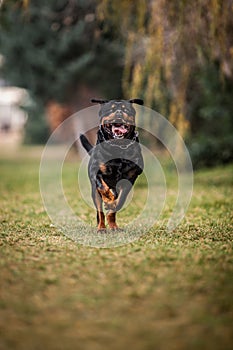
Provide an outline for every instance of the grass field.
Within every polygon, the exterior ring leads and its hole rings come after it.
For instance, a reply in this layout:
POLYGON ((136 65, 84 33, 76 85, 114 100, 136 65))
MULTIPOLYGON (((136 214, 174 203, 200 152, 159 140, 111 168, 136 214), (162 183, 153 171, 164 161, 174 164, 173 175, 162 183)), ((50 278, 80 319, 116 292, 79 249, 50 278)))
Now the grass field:
MULTIPOLYGON (((131 244, 109 249, 100 249, 82 246, 72 241, 53 227, 43 207, 40 195, 38 181, 38 170, 40 158, 40 149, 24 149, 7 155, 5 150, 1 151, 0 160, 0 185, 1 201, 0 226, 0 349, 41 350, 60 350, 79 349, 83 350, 122 349, 174 350, 179 349, 232 349, 233 339, 233 304, 233 262, 232 246, 233 224, 233 166, 198 171, 195 175, 194 191, 190 207, 185 218, 177 229, 171 233, 167 233, 163 222, 169 214, 169 202, 166 206, 161 218, 161 225, 153 227, 148 234, 131 244)), ((73 168, 75 164, 71 162, 66 168, 67 184, 74 178, 73 168)), ((81 213, 83 219, 94 222, 95 214, 91 209, 81 213)), ((78 209, 79 203, 70 188, 69 199, 78 209)), ((129 220, 133 219, 133 211, 124 216, 129 220)), ((172 177, 168 182, 171 189, 173 182, 172 177)))

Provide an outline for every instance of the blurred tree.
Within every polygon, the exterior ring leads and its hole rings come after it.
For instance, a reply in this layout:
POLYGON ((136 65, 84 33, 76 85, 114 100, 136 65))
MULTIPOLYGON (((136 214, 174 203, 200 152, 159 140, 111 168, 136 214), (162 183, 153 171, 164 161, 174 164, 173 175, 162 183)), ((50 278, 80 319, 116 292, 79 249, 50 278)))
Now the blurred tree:
POLYGON ((199 0, 192 2, 181 0, 170 1, 166 0, 124 0, 119 3, 118 1, 102 0, 101 4, 98 9, 100 18, 107 18, 112 22, 117 26, 121 25, 121 34, 127 46, 126 51, 123 87, 126 96, 139 95, 145 99, 146 104, 155 107, 159 107, 162 114, 170 114, 170 119, 178 128, 183 135, 187 127, 187 123, 184 115, 186 111, 186 94, 190 76, 193 71, 216 59, 219 61, 221 75, 222 80, 226 76, 233 79, 233 18, 232 14, 233 6, 232 0, 199 0))
MULTIPOLYGON (((198 133, 212 139, 220 138, 225 134, 231 135, 233 131, 232 120, 233 61, 233 0, 198 0, 194 2, 183 0, 126 0, 118 1, 102 0, 98 8, 99 18, 108 18, 106 26, 115 24, 115 28, 120 28, 121 36, 126 45, 125 64, 123 79, 123 89, 126 96, 136 96, 144 98, 145 104, 159 110, 163 115, 167 115, 169 119, 177 128, 182 136, 197 137, 198 133)), ((218 159, 220 162, 221 154, 218 159)))
POLYGON ((187 98, 190 100, 188 113, 190 117, 190 137, 186 139, 190 150, 194 167, 209 166, 225 163, 232 162, 233 158, 233 103, 232 99, 233 93, 233 81, 226 76, 222 82, 220 70, 219 62, 212 62, 195 73, 189 83, 187 98))
MULTIPOLYGON (((183 0, 101 0, 54 0, 48 1, 25 0, 19 1, 7 0, 1 10, 0 52, 6 56, 3 73, 11 83, 28 88, 37 102, 46 107, 49 113, 56 111, 61 120, 71 113, 72 106, 91 89, 96 90, 105 97, 121 96, 121 87, 125 97, 143 97, 146 105, 158 110, 174 124, 182 135, 189 139, 193 158, 201 160, 198 164, 207 164, 213 161, 225 162, 233 158, 232 136, 233 131, 232 114, 233 64, 233 0, 198 0, 194 2, 183 0), (213 145, 219 145, 221 152, 211 152, 213 145), (208 153, 212 160, 208 160, 208 153)), ((51 124, 55 125, 58 121, 54 119, 51 124)))
POLYGON ((60 101, 62 110, 64 105, 75 106, 80 93, 83 89, 83 85, 107 97, 117 96, 121 95, 122 49, 120 44, 116 39, 113 43, 110 31, 102 31, 102 23, 96 19, 96 0, 53 0, 49 1, 43 0, 39 1, 33 0, 27 1, 5 1, 0 11, 0 52, 4 55, 5 59, 1 74, 12 84, 28 89, 39 106, 51 105, 52 100, 56 104, 60 101))

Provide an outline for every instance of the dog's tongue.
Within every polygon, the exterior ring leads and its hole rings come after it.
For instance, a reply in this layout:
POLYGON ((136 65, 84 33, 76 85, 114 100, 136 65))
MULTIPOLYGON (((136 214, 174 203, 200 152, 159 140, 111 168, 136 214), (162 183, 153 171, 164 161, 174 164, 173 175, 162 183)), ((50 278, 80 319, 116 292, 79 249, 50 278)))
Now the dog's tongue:
POLYGON ((127 133, 127 128, 124 127, 124 125, 117 126, 113 125, 112 127, 112 131, 113 133, 118 135, 121 134, 121 135, 127 133))

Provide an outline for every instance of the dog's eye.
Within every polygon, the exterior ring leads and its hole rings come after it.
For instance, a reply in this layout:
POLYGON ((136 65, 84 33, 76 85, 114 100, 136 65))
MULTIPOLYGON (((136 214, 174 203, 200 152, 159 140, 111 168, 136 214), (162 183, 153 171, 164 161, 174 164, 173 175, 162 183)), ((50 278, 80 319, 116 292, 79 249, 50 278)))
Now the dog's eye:
POLYGON ((112 109, 115 108, 115 107, 114 103, 111 107, 112 109))

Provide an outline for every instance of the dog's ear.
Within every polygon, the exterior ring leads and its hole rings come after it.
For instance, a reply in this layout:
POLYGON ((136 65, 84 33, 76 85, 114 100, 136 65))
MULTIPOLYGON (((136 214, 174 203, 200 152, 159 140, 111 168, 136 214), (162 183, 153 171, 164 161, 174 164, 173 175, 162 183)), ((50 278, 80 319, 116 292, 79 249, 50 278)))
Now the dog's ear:
POLYGON ((139 105, 143 105, 144 103, 145 102, 141 99, 130 99, 129 102, 131 103, 135 103, 139 105))
POLYGON ((97 103, 102 104, 109 102, 109 100, 96 99, 95 98, 91 99, 92 104, 93 103, 97 103))

